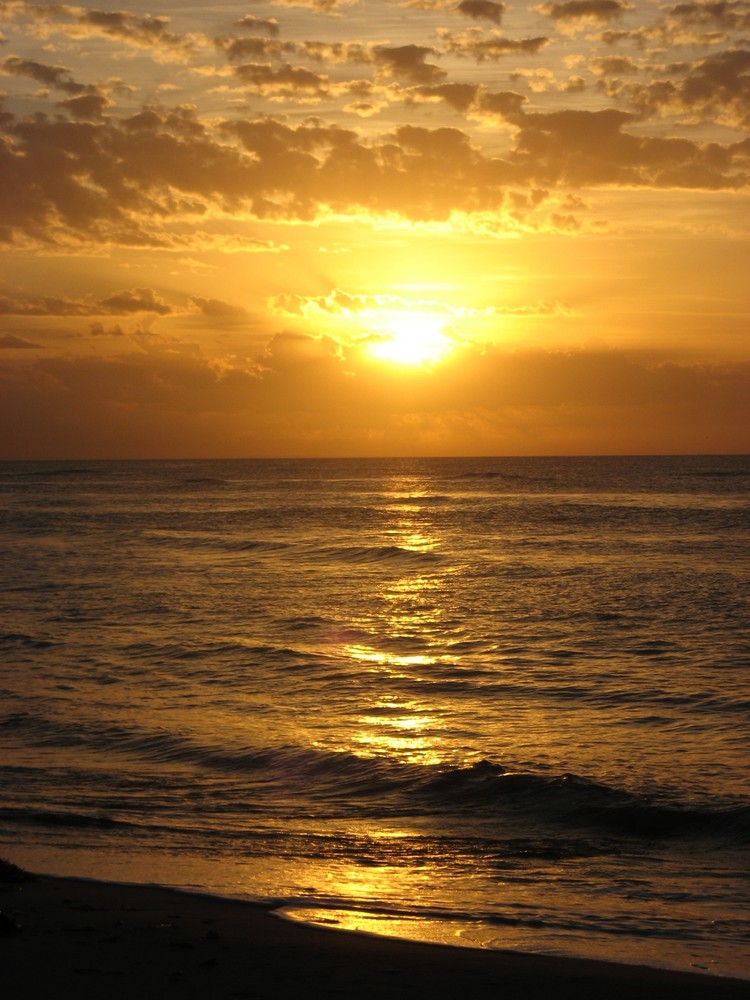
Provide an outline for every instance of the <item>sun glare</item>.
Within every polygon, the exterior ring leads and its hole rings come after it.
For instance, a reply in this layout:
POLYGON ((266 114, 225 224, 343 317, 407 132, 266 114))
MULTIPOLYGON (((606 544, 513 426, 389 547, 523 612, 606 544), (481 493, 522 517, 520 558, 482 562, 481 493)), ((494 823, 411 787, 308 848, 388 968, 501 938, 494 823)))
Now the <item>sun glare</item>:
POLYGON ((445 317, 437 316, 433 314, 403 313, 389 316, 381 339, 370 343, 369 351, 375 358, 409 366, 416 366, 432 364, 442 359, 452 350, 453 344, 451 340, 443 331, 445 317))

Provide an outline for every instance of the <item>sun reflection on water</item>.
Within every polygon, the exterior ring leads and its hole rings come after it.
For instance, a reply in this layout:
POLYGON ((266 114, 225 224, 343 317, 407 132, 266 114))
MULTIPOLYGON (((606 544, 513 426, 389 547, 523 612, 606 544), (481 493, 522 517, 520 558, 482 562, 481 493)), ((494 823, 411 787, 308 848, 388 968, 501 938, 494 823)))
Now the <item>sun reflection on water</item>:
POLYGON ((436 657, 425 654, 403 654, 375 649, 371 647, 357 644, 358 645, 345 645, 344 652, 351 658, 362 663, 385 667, 395 667, 406 668, 412 666, 419 666, 428 665, 436 662, 436 657))
MULTIPOLYGON (((419 714, 397 714, 393 715, 367 714, 360 717, 358 721, 359 730, 354 737, 355 745, 369 755, 396 757, 404 762, 426 764, 439 763, 442 758, 438 750, 438 737, 435 731, 440 725, 434 713, 424 711, 419 714)), ((404 704, 400 708, 405 710, 412 706, 404 704)))
MULTIPOLYGON (((381 582, 374 597, 379 610, 376 622, 366 621, 362 623, 369 636, 355 642, 343 640, 338 650, 339 655, 373 680, 367 687, 375 696, 369 704, 362 704, 336 749, 367 757, 385 757, 409 764, 438 764, 446 759, 443 710, 441 705, 413 697, 407 688, 459 662, 455 650, 447 650, 444 619, 446 611, 446 590, 451 570, 442 559, 432 571, 431 562, 409 561, 389 563, 396 572, 381 582)), ((390 509, 393 519, 385 534, 401 553, 431 556, 441 550, 444 540, 434 528, 429 495, 424 491, 413 487, 397 492, 395 504, 390 509)))

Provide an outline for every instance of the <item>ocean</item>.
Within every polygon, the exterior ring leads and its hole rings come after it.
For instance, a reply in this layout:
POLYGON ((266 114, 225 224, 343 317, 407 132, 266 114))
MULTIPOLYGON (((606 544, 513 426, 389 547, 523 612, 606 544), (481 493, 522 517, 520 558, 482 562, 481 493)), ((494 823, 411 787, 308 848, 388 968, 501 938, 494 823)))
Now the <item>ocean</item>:
POLYGON ((38 872, 142 883, 268 902, 289 919, 457 945, 590 957, 750 977, 750 647, 749 628, 750 457, 8 462, 0 464, 2 579, 0 626, 0 856, 38 872))

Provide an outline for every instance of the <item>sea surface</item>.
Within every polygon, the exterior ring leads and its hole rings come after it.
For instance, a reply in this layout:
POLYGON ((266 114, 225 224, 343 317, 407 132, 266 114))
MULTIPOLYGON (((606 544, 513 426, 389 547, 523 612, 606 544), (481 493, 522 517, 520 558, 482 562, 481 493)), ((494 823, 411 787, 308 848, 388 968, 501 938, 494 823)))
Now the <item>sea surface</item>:
POLYGON ((290 919, 459 945, 594 957, 750 977, 750 457, 0 463, 0 855, 35 871, 165 885, 273 903, 290 919))

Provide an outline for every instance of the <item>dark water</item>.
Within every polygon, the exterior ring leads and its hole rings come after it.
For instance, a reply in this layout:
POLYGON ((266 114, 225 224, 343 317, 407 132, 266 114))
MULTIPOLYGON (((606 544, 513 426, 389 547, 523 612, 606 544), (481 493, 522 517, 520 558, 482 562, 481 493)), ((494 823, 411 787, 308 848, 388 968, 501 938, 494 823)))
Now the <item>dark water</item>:
POLYGON ((684 458, 22 463, 0 464, 3 569, 0 684, 0 853, 37 870, 193 887, 209 892, 278 901, 292 917, 450 943, 587 955, 750 976, 750 866, 748 561, 750 458, 684 458))

